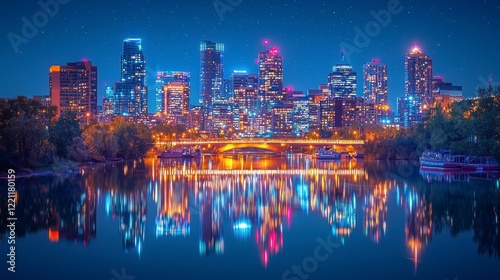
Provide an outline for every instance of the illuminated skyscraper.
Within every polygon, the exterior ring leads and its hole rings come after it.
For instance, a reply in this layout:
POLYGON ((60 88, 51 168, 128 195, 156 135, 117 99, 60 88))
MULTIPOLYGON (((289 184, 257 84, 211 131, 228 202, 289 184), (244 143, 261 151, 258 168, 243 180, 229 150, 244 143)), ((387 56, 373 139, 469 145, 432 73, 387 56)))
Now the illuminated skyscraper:
POLYGON ((188 123, 189 107, 190 94, 190 90, 189 86, 182 82, 171 82, 163 87, 164 105, 164 111, 167 117, 168 121, 174 124, 178 125, 182 125, 187 127, 188 123))
POLYGON ((113 107, 114 95, 114 91, 111 86, 110 88, 109 85, 106 89, 105 97, 103 100, 103 114, 106 115, 112 115, 113 113, 113 107))
POLYGON ((422 99, 432 97, 432 79, 433 81, 432 61, 427 54, 424 53, 415 45, 411 52, 406 55, 405 68, 405 95, 407 96, 412 95, 418 97, 421 101, 422 99))
POLYGON ((364 65, 363 72, 363 80, 364 84, 363 89, 364 94, 365 102, 369 103, 378 104, 382 104, 386 105, 388 101, 387 99, 388 89, 388 85, 387 66, 381 63, 379 59, 373 59, 372 61, 364 65))
POLYGON ((190 88, 190 72, 174 71, 158 71, 156 79, 156 113, 162 113, 166 112, 165 104, 166 100, 163 88, 170 83, 179 82, 183 84, 188 88, 190 88))
POLYGON ((146 62, 142 48, 142 39, 132 38, 128 38, 123 41, 123 52, 121 58, 121 73, 120 82, 116 83, 115 88, 114 113, 124 115, 146 114, 148 109, 147 102, 147 95, 148 91, 146 83, 146 62))
POLYGON ((275 105, 280 103, 283 99, 283 95, 282 91, 283 87, 283 77, 282 56, 280 56, 277 47, 273 47, 265 52, 260 52, 258 56, 259 70, 259 78, 258 82, 259 90, 259 107, 265 112, 269 111, 275 105))
POLYGON ((272 122, 271 120, 272 130, 273 134, 278 137, 288 137, 293 135, 293 122, 294 124, 293 115, 293 105, 284 104, 275 105, 272 109, 272 122))
POLYGON ((406 127, 422 121, 422 103, 424 99, 432 97, 432 82, 433 78, 432 61, 427 54, 423 53, 416 45, 406 56, 405 65, 405 96, 398 101, 398 111, 400 120, 406 127))
POLYGON ((245 71, 234 71, 231 77, 231 91, 233 96, 234 110, 233 118, 234 122, 233 126, 236 131, 242 133, 242 136, 253 136, 253 126, 255 122, 255 118, 257 113, 258 95, 258 74, 249 74, 245 71))
POLYGON ((331 97, 324 100, 320 101, 320 114, 319 112, 320 120, 320 132, 322 136, 328 138, 332 136, 332 132, 337 128, 346 127, 352 127, 356 123, 357 117, 357 103, 359 102, 357 98, 333 98, 331 97))
POLYGON ((223 65, 224 43, 216 43, 209 41, 202 41, 200 45, 200 78, 202 106, 210 110, 212 104, 223 100, 223 93, 222 89, 223 83, 223 65))
POLYGON ((329 88, 332 96, 334 97, 347 98, 356 98, 356 92, 357 80, 356 75, 357 73, 353 71, 352 65, 346 64, 344 54, 342 51, 341 62, 333 67, 333 72, 329 74, 328 79, 329 88))
MULTIPOLYGON (((305 136, 308 131, 309 133, 309 126, 311 119, 309 112, 309 99, 303 94, 301 95, 295 95, 293 98, 293 133, 297 136, 305 136)), ((315 116, 315 120, 317 120, 317 116, 315 116)))
POLYGON ((89 120, 96 117, 97 113, 97 67, 92 65, 90 61, 77 62, 69 63, 65 66, 55 65, 51 66, 49 72, 49 83, 51 104, 58 107, 57 117, 64 111, 74 111, 79 119, 82 126, 88 124, 89 120))
POLYGON ((246 114, 255 113, 257 105, 258 97, 258 91, 257 87, 258 83, 258 79, 257 74, 247 74, 246 71, 234 71, 231 77, 231 90, 233 95, 234 103, 239 105, 240 110, 245 111, 246 114))
POLYGON ((201 129, 204 122, 204 118, 203 120, 204 115, 201 106, 194 106, 190 109, 189 118, 189 130, 191 130, 191 132, 196 133, 201 129))

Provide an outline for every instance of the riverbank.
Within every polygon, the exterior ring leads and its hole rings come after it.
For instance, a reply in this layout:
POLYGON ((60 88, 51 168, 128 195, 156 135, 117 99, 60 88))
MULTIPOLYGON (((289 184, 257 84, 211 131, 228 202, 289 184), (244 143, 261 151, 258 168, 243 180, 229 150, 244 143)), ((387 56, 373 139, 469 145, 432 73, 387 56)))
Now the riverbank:
MULTIPOLYGON (((24 168, 17 170, 14 168, 16 172, 16 178, 27 178, 39 176, 60 175, 68 175, 78 173, 80 172, 80 168, 89 166, 100 165, 115 164, 113 163, 123 162, 124 160, 120 158, 110 160, 103 162, 94 162, 92 161, 80 163, 78 162, 66 160, 60 160, 52 164, 45 165, 35 169, 24 168)), ((8 174, 5 172, 0 172, 0 180, 7 179, 8 174)))

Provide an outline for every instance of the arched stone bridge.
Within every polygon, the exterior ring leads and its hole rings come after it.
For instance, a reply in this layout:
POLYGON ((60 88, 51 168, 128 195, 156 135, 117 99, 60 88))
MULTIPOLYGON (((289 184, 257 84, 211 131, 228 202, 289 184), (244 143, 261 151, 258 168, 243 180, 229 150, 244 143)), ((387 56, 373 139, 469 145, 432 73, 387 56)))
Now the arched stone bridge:
POLYGON ((321 147, 329 147, 344 148, 348 146, 354 146, 357 150, 364 144, 364 140, 341 140, 319 139, 240 139, 233 140, 229 139, 225 140, 224 139, 190 140, 179 140, 172 143, 176 146, 193 146, 197 145, 201 146, 204 150, 208 150, 219 153, 222 153, 237 149, 256 149, 270 151, 276 153, 280 153, 292 150, 297 148, 314 149, 321 147))

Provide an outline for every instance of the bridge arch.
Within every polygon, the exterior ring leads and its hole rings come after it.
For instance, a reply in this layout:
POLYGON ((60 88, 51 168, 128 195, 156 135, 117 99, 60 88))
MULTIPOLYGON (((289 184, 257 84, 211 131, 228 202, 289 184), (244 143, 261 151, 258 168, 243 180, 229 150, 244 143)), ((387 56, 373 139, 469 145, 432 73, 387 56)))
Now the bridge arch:
POLYGON ((266 150, 278 153, 282 152, 282 148, 278 145, 274 145, 266 143, 232 143, 230 144, 226 144, 222 146, 221 146, 217 149, 219 153, 221 153, 232 150, 236 149, 253 148, 259 149, 266 150))

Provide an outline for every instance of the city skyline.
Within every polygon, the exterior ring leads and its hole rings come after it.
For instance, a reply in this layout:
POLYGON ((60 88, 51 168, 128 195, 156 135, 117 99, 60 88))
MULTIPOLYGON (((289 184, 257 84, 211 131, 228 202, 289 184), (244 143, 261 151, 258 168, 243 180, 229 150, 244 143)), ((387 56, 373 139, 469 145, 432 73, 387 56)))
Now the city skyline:
MULTIPOLYGON (((159 16, 163 11, 153 13, 154 1, 140 7, 135 17, 126 12, 133 1, 123 7, 114 2, 102 4, 102 10, 97 11, 90 2, 87 6, 78 3, 60 4, 58 13, 49 19, 28 42, 18 45, 19 53, 15 53, 9 40, 5 39, 1 46, 7 64, 13 67, 3 78, 13 82, 7 84, 3 97, 47 95, 48 83, 45 72, 50 65, 82 60, 85 57, 99 68, 98 100, 100 104, 107 87, 118 81, 118 57, 121 53, 120 44, 123 38, 136 36, 143 38, 144 55, 148 58, 147 77, 149 112, 154 112, 154 75, 161 70, 176 70, 190 72, 193 77, 199 77, 199 41, 210 40, 225 43, 224 71, 229 74, 238 69, 246 70, 250 73, 257 73, 256 55, 264 49, 262 41, 268 39, 271 45, 277 45, 283 56, 284 85, 305 92, 327 82, 327 76, 332 66, 338 63, 342 43, 354 46, 355 27, 362 28, 374 19, 371 13, 387 8, 388 1, 331 4, 323 1, 285 5, 273 3, 266 11, 255 13, 261 6, 256 1, 243 1, 231 11, 224 13, 222 21, 211 3, 196 2, 200 5, 207 5, 207 9, 189 10, 195 20, 190 27, 186 20, 179 23, 187 28, 170 31, 163 29, 157 32, 150 31, 159 23, 159 16), (104 18, 112 23, 102 31, 97 30, 103 26, 86 25, 74 16, 75 12, 95 16, 102 13, 116 16, 104 18), (291 17, 304 17, 314 13, 316 24, 305 20, 286 26, 275 20, 263 20, 270 14, 279 15, 279 19, 286 21, 291 17), (22 70, 28 62, 35 74, 31 83, 22 83, 22 70), (258 20, 258 28, 243 37, 241 31, 254 26, 258 20), (127 18, 123 25, 116 25, 117 15, 123 15, 127 18), (251 16, 247 20, 243 16, 247 13, 251 16), (202 28, 207 24, 213 28, 202 28), (142 15, 146 20, 141 24, 142 15)), ((389 77, 388 100, 391 108, 396 109, 396 99, 404 94, 404 57, 415 41, 434 61, 434 75, 442 75, 445 80, 463 86, 464 97, 474 96, 476 86, 485 86, 492 73, 494 81, 499 66, 494 63, 496 55, 492 47, 499 38, 495 34, 498 18, 493 17, 498 5, 487 3, 479 3, 467 9, 448 3, 433 4, 422 2, 400 1, 404 16, 393 14, 390 22, 381 30, 379 35, 371 38, 369 45, 350 55, 351 64, 360 82, 364 64, 378 57, 387 64, 389 77), (461 18, 466 16, 475 18, 482 22, 480 30, 473 31, 461 18), (410 21, 426 15, 429 20, 415 27, 410 21), (481 39, 490 37, 493 43, 481 39)), ((23 22, 18 19, 24 16, 28 19, 41 8, 35 4, 22 11, 13 4, 4 11, 11 11, 8 15, 4 14, 7 24, 1 28, 5 34, 20 34, 23 22)), ((182 16, 193 19, 186 14, 188 3, 173 3, 165 21, 178 19, 182 16)), ((196 104, 200 97, 200 89, 197 79, 193 79, 191 90, 191 103, 196 104)), ((357 82, 357 96, 363 96, 362 83, 357 82)))

